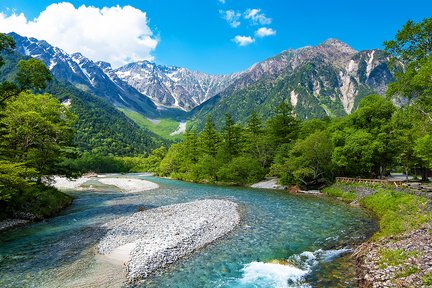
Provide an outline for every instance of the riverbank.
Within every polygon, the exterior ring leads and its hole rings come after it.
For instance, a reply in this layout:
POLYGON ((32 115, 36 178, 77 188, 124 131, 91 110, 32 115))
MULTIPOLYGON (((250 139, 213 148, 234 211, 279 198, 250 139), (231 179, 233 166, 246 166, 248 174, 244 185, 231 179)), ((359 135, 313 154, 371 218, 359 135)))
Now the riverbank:
POLYGON ((57 215, 71 204, 73 199, 68 195, 52 187, 46 186, 42 184, 37 184, 28 191, 23 192, 20 196, 15 198, 13 203, 9 203, 8 205, 0 207, 1 211, 0 232, 3 232, 18 227, 34 222, 49 218, 57 215))
POLYGON ((370 240, 360 245, 352 255, 357 263, 357 271, 360 287, 431 287, 432 283, 432 229, 431 223, 432 215, 428 199, 424 197, 410 194, 408 190, 385 188, 375 186, 342 184, 338 183, 323 190, 327 196, 336 198, 352 205, 361 206, 375 214, 379 222, 380 229, 370 240))
POLYGON ((40 185, 31 192, 36 193, 36 197, 25 197, 29 195, 23 194, 20 200, 23 204, 16 207, 6 207, 8 210, 8 216, 3 218, 0 222, 0 232, 2 232, 28 224, 55 216, 72 204, 73 198, 61 191, 76 190, 97 190, 100 185, 107 185, 114 186, 123 193, 136 193, 142 191, 155 189, 159 187, 157 184, 146 180, 123 177, 116 177, 109 174, 107 175, 95 175, 91 177, 85 176, 75 179, 69 179, 65 177, 55 176, 49 181, 43 185, 40 185))
POLYGON ((136 213, 131 216, 115 220, 105 225, 109 229, 106 235, 100 242, 98 246, 98 252, 106 257, 107 261, 112 261, 116 263, 126 265, 128 282, 134 282, 147 277, 153 272, 186 256, 232 231, 241 222, 237 204, 231 201, 223 200, 206 199, 188 203, 174 204, 136 213))

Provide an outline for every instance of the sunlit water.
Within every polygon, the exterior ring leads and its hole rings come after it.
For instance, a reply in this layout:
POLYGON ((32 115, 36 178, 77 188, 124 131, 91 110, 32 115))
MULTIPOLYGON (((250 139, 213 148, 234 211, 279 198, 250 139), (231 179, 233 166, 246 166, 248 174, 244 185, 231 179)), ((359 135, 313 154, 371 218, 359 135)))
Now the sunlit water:
POLYGON ((240 203, 242 218, 241 224, 230 234, 157 273, 138 287, 325 287, 354 287, 355 282, 352 274, 347 273, 349 261, 339 257, 347 252, 346 248, 367 238, 376 229, 373 219, 364 211, 312 196, 292 196, 283 191, 209 186, 136 175, 128 175, 157 182, 161 188, 136 194, 124 194, 108 186, 99 186, 105 190, 98 192, 69 191, 75 198, 72 206, 61 215, 43 222, 0 234, 0 287, 120 287, 125 285, 125 268, 112 264, 96 254, 95 246, 106 231, 100 226, 110 220, 136 212, 141 207, 148 209, 165 205, 209 198, 227 199, 240 203))

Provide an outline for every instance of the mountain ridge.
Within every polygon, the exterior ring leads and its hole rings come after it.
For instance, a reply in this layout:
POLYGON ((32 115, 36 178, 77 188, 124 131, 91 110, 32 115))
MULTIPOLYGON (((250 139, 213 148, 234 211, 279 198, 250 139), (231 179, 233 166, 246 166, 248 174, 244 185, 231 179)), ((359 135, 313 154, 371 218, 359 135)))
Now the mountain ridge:
POLYGON ((213 75, 176 66, 160 65, 146 60, 130 63, 115 69, 107 62, 94 62, 79 53, 69 55, 59 48, 53 47, 45 41, 20 36, 14 33, 13 36, 18 39, 17 51, 28 56, 33 56, 44 61, 56 77, 70 82, 79 88, 103 97, 116 106, 123 107, 137 111, 149 118, 162 116, 164 110, 172 108, 187 111, 195 121, 203 120, 202 112, 223 115, 226 111, 235 114, 240 121, 244 121, 243 108, 248 112, 252 109, 261 111, 265 119, 272 112, 270 107, 274 108, 281 100, 290 103, 298 117, 303 118, 345 115, 351 113, 360 99, 370 93, 383 94, 392 77, 388 67, 388 56, 380 49, 357 51, 347 44, 337 39, 331 38, 316 46, 308 46, 296 49, 289 49, 258 63, 241 72, 224 75, 213 75), (261 105, 267 105, 267 109, 262 109, 261 105), (243 101, 243 106, 238 106, 243 101))

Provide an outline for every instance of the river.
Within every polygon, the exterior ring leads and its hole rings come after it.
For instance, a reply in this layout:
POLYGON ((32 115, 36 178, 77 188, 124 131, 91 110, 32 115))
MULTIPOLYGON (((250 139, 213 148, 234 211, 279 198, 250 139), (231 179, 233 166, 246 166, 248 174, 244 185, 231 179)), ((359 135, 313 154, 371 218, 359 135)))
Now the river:
POLYGON ((214 186, 188 183, 136 174, 126 175, 159 183, 160 188, 135 194, 124 194, 110 186, 93 184, 99 191, 67 191, 75 198, 72 205, 57 217, 0 234, 0 287, 124 287, 125 274, 124 267, 108 262, 94 252, 98 241, 107 231, 101 225, 110 220, 136 212, 142 207, 149 209, 165 205, 203 199, 226 199, 237 202, 240 206, 242 217, 240 225, 228 235, 150 277, 138 287, 356 287, 350 258, 340 256, 347 252, 346 248, 367 239, 376 229, 375 221, 365 211, 329 200, 307 195, 290 195, 285 191, 214 186))

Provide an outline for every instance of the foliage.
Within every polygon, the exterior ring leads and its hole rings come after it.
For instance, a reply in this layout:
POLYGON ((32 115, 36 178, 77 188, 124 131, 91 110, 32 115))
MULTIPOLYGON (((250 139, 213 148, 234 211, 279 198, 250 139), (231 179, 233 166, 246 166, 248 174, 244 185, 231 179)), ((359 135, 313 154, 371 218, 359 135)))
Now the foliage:
POLYGON ((353 202, 357 197, 355 191, 349 190, 351 191, 345 191, 336 185, 334 185, 325 188, 321 191, 325 194, 330 197, 338 198, 344 202, 349 203, 353 202))
POLYGON ((219 180, 223 182, 240 184, 241 185, 248 184, 256 182, 260 180, 265 176, 265 172, 261 165, 259 161, 250 157, 241 156, 233 159, 227 164, 222 166, 219 170, 218 173, 219 180))
POLYGON ((17 162, 26 163, 26 167, 34 168, 39 182, 43 175, 50 175, 62 172, 58 165, 60 157, 64 156, 64 147, 71 145, 73 134, 72 126, 76 119, 76 117, 56 99, 47 94, 41 95, 36 95, 24 92, 11 101, 8 102, 3 116, 0 120, 2 147, 5 151, 9 159, 17 162))
POLYGON ((293 175, 296 183, 308 184, 308 182, 315 181, 321 178, 330 177, 331 173, 331 157, 333 146, 326 133, 322 131, 317 131, 303 139, 299 139, 290 151, 287 159, 285 163, 286 170, 293 175))
MULTIPOLYGON (((76 118, 70 111, 60 104, 58 100, 48 94, 38 95, 31 93, 30 89, 37 90, 44 89, 51 78, 50 72, 41 61, 33 59, 19 61, 15 66, 9 64, 8 68, 15 71, 8 81, 0 82, 0 202, 0 218, 30 214, 37 218, 51 215, 70 203, 72 198, 52 188, 45 186, 42 182, 42 178, 55 173, 60 173, 70 175, 68 170, 64 170, 61 161, 70 155, 68 146, 72 143, 73 132, 72 125, 76 118)), ((0 33, 0 51, 5 50, 10 53, 14 47, 14 42, 10 37, 0 33)), ((4 57, 0 57, 0 66, 5 65, 4 57)))

